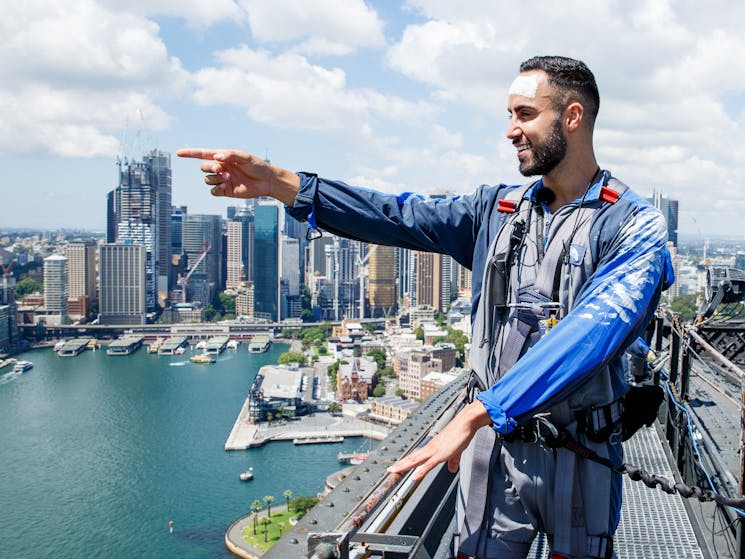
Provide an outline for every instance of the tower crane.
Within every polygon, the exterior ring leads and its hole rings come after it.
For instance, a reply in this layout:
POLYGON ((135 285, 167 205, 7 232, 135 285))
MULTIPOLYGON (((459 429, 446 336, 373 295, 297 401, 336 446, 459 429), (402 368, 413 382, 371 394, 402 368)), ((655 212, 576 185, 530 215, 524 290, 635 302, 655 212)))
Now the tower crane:
POLYGON ((203 246, 203 249, 199 256, 195 262, 184 276, 180 276, 176 283, 181 287, 182 297, 182 302, 185 303, 186 301, 186 296, 188 281, 191 276, 205 258, 207 254, 212 248, 205 242, 203 246))

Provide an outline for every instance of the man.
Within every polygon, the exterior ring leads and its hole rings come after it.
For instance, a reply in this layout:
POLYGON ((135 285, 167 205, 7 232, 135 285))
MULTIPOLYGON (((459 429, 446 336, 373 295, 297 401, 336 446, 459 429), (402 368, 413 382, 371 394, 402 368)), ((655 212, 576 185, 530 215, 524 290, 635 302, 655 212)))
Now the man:
POLYGON ((652 317, 664 279, 666 225, 660 213, 597 165, 593 147, 593 132, 600 99, 593 74, 582 62, 562 57, 536 57, 524 62, 509 91, 507 136, 516 148, 521 174, 542 178, 521 187, 483 186, 468 195, 433 201, 409 194, 393 196, 271 166, 251 155, 230 150, 182 149, 177 155, 204 159, 201 165, 213 195, 238 197, 271 196, 287 205, 289 214, 332 233, 376 243, 446 253, 473 271, 473 298, 470 403, 426 445, 389 468, 396 474, 413 469, 418 480, 443 461, 453 473, 460 466, 458 553, 464 557, 524 558, 538 530, 548 534, 555 557, 612 557, 612 539, 620 513, 621 477, 609 468, 547 444, 545 434, 561 430, 615 465, 621 462, 619 400, 627 389, 620 357, 652 317))

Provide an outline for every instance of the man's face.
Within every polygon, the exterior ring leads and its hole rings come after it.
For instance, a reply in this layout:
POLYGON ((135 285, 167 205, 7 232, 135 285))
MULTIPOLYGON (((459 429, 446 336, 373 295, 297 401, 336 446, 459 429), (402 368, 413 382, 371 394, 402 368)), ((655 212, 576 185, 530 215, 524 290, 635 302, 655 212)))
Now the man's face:
POLYGON ((520 172, 525 176, 545 175, 554 169, 565 157, 567 149, 567 142, 562 123, 562 116, 554 107, 550 94, 550 90, 545 73, 541 71, 532 71, 519 74, 510 88, 508 111, 511 117, 507 135, 517 150, 520 172))

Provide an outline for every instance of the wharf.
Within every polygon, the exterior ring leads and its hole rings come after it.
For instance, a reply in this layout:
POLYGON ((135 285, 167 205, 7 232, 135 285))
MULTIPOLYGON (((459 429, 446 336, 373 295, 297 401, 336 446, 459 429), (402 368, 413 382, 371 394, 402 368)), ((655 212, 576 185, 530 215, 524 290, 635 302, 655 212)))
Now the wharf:
POLYGON ((224 351, 230 338, 226 335, 225 335, 211 337, 208 341, 204 350, 205 354, 211 354, 218 355, 224 351))
POLYGON ((172 355, 176 353, 178 349, 184 347, 187 342, 187 338, 183 336, 175 336, 166 340, 162 343, 158 349, 158 355, 172 355))
POLYGON ((86 338, 84 339, 75 339, 67 341, 57 352, 58 356, 64 357, 69 356, 74 356, 78 355, 87 349, 91 339, 86 338))
POLYGON ((389 429, 384 426, 367 422, 360 419, 349 417, 335 417, 325 414, 317 414, 313 416, 305 416, 296 421, 280 423, 262 423, 256 424, 248 422, 248 399, 246 399, 224 446, 225 450, 242 450, 263 445, 268 442, 275 441, 316 438, 314 439, 326 439, 338 437, 366 437, 381 441, 389 434, 389 429))
POLYGON ((271 337, 267 334, 259 334, 261 335, 256 335, 250 340, 248 351, 251 353, 262 353, 267 351, 271 343, 271 337))
POLYGON ((143 336, 125 336, 112 342, 108 347, 106 351, 107 355, 128 355, 133 353, 141 347, 143 342, 143 336))

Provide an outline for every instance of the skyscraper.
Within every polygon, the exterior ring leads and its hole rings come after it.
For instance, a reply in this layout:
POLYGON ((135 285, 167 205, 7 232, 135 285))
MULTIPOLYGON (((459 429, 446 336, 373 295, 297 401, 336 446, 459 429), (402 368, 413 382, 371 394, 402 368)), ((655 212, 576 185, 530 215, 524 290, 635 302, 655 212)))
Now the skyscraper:
POLYGON ((281 281, 284 288, 282 290, 281 313, 280 319, 291 318, 299 318, 301 314, 300 291, 300 244, 298 239, 290 237, 283 236, 281 240, 281 281))
POLYGON ((65 248, 65 256, 68 260, 68 298, 73 299, 82 296, 86 297, 90 300, 96 299, 96 242, 91 239, 83 241, 69 243, 65 248))
POLYGON ((188 259, 188 267, 192 274, 189 280, 189 290, 187 294, 187 300, 200 302, 205 306, 210 303, 218 290, 222 289, 223 284, 222 269, 222 224, 220 216, 216 215, 194 214, 187 214, 183 222, 183 250, 188 259), (206 254, 199 263, 200 258, 206 250, 206 254))
POLYGON ((45 320, 47 324, 66 324, 68 320, 68 277, 67 258, 60 255, 54 254, 44 259, 44 310, 45 320))
POLYGON ((678 228, 679 206, 679 201, 667 198, 658 190, 654 190, 652 197, 646 199, 661 211, 666 220, 668 235, 667 240, 677 248, 678 242, 678 228))
POLYGON ((451 257, 439 253, 417 252, 417 271, 416 306, 429 305, 440 311, 445 311, 449 307, 451 295, 451 257))
POLYGON ((280 297, 280 277, 279 254, 280 250, 279 225, 279 206, 273 202, 261 200, 254 206, 254 317, 259 318, 264 318, 274 321, 279 319, 280 297))
POLYGON ((99 295, 99 320, 101 324, 116 324, 127 325, 146 324, 146 283, 145 274, 146 250, 144 245, 136 244, 107 244, 100 245, 99 254, 100 286, 99 295))
POLYGON ((97 300, 96 277, 96 241, 89 239, 84 241, 69 243, 65 248, 65 256, 68 260, 68 313, 71 319, 80 319, 85 317, 88 313, 92 302, 97 300))
POLYGON ((0 257, 0 264, 2 267, 0 279, 0 353, 9 353, 14 351, 19 348, 21 340, 18 325, 17 310, 15 302, 15 280, 11 272, 11 262, 4 262, 0 257))
POLYGON ((395 251, 394 247, 380 245, 370 252, 368 264, 369 304, 371 317, 383 316, 395 312, 397 299, 396 295, 395 274, 396 270, 395 261, 395 251))
POLYGON ((171 235, 170 237, 172 205, 172 179, 170 153, 154 149, 143 156, 143 162, 147 171, 149 183, 154 191, 155 204, 154 217, 155 251, 155 255, 157 266, 157 289, 162 301, 175 280, 170 264, 171 257, 170 248, 171 235))
POLYGON ((119 185, 107 196, 107 242, 128 243, 140 243, 145 245, 147 256, 146 261, 148 284, 147 306, 149 311, 155 310, 157 302, 165 301, 169 287, 174 284, 174 275, 171 269, 170 233, 171 223, 171 181, 170 154, 157 150, 153 150, 143 156, 142 161, 124 159, 119 161, 119 185))

